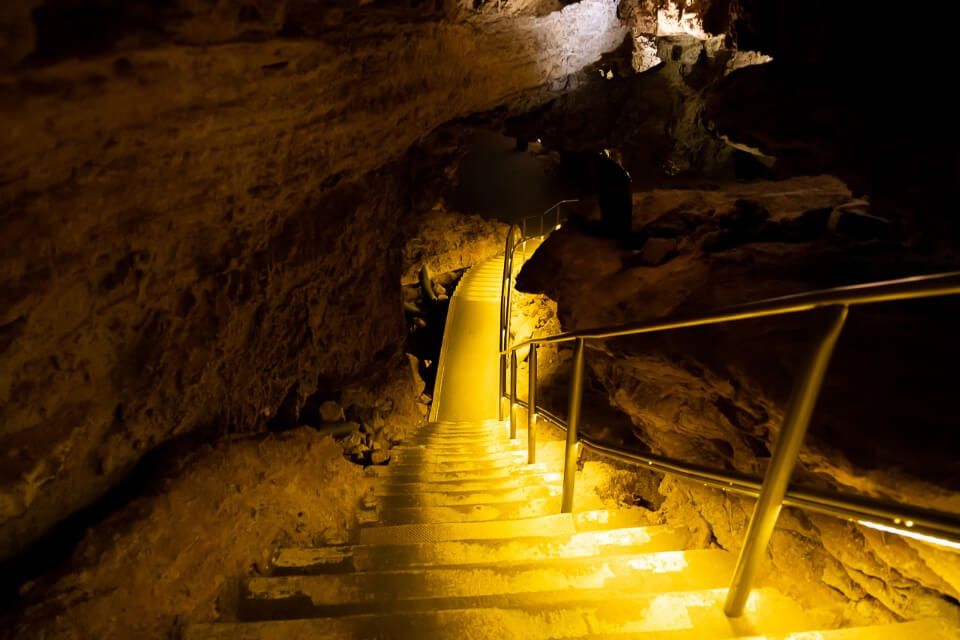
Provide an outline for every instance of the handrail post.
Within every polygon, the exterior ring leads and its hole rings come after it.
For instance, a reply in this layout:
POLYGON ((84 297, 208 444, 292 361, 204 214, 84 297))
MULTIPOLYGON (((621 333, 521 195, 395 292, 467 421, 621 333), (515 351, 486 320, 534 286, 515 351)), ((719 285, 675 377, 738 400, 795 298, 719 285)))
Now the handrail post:
POLYGON ((779 515, 788 486, 834 349, 848 313, 848 307, 844 305, 831 308, 832 313, 828 325, 809 356, 792 393, 785 412, 779 436, 769 463, 738 559, 732 582, 728 592, 724 610, 727 616, 736 618, 743 614, 759 564, 763 559, 779 515))
POLYGON ((517 404, 517 352, 513 351, 510 358, 510 439, 514 441, 517 437, 517 418, 516 414, 517 404))
POLYGON ((578 434, 583 390, 584 356, 585 339, 577 338, 575 344, 570 390, 567 421, 568 422, 566 438, 562 501, 561 506, 561 513, 572 513, 578 454, 578 434))
POLYGON ((508 416, 507 410, 510 405, 505 408, 504 404, 507 388, 507 356, 505 352, 509 344, 510 315, 513 268, 513 254, 515 246, 515 235, 520 232, 520 228, 515 224, 509 228, 505 244, 504 259, 504 266, 501 284, 500 317, 500 351, 498 413, 498 418, 502 423, 508 416))
POLYGON ((528 449, 528 464, 534 464, 536 460, 536 438, 535 434, 536 408, 537 366, 538 349, 536 344, 530 346, 528 361, 528 398, 527 427, 528 449))

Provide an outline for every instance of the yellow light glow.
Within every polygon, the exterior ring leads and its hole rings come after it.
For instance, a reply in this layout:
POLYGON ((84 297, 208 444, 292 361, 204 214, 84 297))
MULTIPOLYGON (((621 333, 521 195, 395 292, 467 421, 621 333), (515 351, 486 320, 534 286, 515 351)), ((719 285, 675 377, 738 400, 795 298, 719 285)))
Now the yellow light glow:
POLYGON ((604 524, 609 521, 610 515, 608 511, 604 510, 599 510, 597 511, 590 511, 582 514, 583 519, 589 522, 594 522, 604 524))
MULTIPOLYGON (((869 521, 861 520, 857 520, 858 524, 877 530, 909 538, 935 545, 945 547, 954 550, 960 550, 960 543, 945 539, 912 531, 902 529, 869 521)), ((908 520, 904 524, 908 527, 912 527, 914 523, 908 520)))
POLYGON ((682 571, 688 564, 686 560, 685 553, 681 551, 675 552, 663 552, 630 560, 627 563, 629 567, 635 570, 640 571, 656 573, 670 573, 682 571))
POLYGON ((561 474, 556 472, 552 472, 544 475, 546 482, 559 482, 562 478, 561 474))
POLYGON ((696 13, 684 11, 686 3, 679 7, 674 0, 670 0, 665 7, 658 10, 658 35, 681 34, 688 34, 700 38, 705 38, 706 34, 703 30, 702 21, 696 13))

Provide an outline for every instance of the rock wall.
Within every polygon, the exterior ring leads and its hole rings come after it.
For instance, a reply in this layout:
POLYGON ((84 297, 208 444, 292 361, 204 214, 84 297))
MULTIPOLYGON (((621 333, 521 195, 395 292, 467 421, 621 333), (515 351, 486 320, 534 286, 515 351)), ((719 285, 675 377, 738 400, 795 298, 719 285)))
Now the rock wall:
POLYGON ((236 617, 241 577, 268 571, 270 560, 278 546, 308 546, 345 543, 356 530, 358 512, 371 485, 360 467, 344 460, 339 444, 307 427, 280 434, 235 438, 186 452, 162 480, 89 533, 77 547, 69 562, 51 574, 21 587, 24 604, 15 618, 4 619, 0 638, 175 638, 184 623, 236 617))
POLYGON ((501 106, 524 109, 566 89, 582 67, 619 43, 623 34, 611 0, 587 0, 542 17, 461 18, 435 9, 412 10, 389 3, 364 10, 353 3, 169 3, 102 3, 77 13, 69 2, 22 0, 5 4, 0 17, 0 115, 7 124, 0 134, 0 449, 8 453, 0 481, 0 558, 16 553, 66 515, 88 504, 121 478, 143 454, 171 437, 212 425, 213 431, 258 429, 295 385, 301 394, 370 372, 397 353, 402 340, 399 244, 401 219, 409 211, 414 178, 397 168, 380 171, 436 126, 455 118, 501 106))
MULTIPOLYGON (((869 217, 866 203, 854 199, 845 185, 834 178, 824 177, 685 190, 634 193, 634 238, 608 238, 597 221, 569 222, 543 245, 519 274, 518 287, 527 292, 545 292, 556 301, 564 330, 659 318, 671 313, 697 313, 727 305, 813 289, 957 268, 957 253, 935 253, 907 241, 881 220, 869 217)), ((952 365, 960 356, 952 333, 960 308, 955 300, 854 308, 831 365, 795 479, 803 485, 895 499, 954 513, 960 512, 952 444, 952 365)), ((809 316, 612 340, 587 355, 592 379, 588 384, 619 416, 586 424, 596 435, 633 448, 720 468, 763 474, 794 378, 821 319, 809 316)), ((862 621, 933 614, 956 616, 960 556, 927 545, 877 533, 845 522, 789 511, 772 543, 769 579, 811 606, 827 606, 838 616, 862 621)), ((752 503, 667 478, 659 489, 667 497, 660 514, 669 521, 693 523, 703 537, 731 550, 739 547, 752 503)), ((566 391, 564 371, 542 393, 549 400, 556 382, 566 391)))

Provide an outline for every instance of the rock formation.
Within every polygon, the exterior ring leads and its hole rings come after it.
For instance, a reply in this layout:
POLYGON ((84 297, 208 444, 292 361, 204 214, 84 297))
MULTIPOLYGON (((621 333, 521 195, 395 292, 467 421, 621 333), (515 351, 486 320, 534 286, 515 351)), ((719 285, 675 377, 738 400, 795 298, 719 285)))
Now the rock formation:
POLYGON ((399 294, 401 221, 409 212, 410 180, 393 162, 420 138, 445 121, 498 107, 527 108, 565 89, 583 68, 623 39, 614 1, 588 0, 542 17, 418 10, 385 7, 363 12, 350 2, 317 9, 310 3, 258 3, 154 9, 149 3, 103 4, 102 13, 78 11, 60 3, 14 2, 3 9, 4 60, 2 116, 9 125, 0 134, 0 236, 5 240, 0 269, 0 415, 2 448, 8 455, 0 488, 0 555, 8 556, 119 481, 142 455, 172 437, 204 427, 245 431, 266 420, 295 385, 303 394, 372 372, 398 352, 404 335, 399 294), (68 38, 74 15, 94 21, 68 38))
MULTIPOLYGON (((554 298, 564 331, 662 317, 674 312, 694 314, 729 305, 819 288, 947 270, 957 264, 957 255, 933 254, 883 235, 883 226, 864 236, 857 224, 838 224, 857 202, 843 183, 830 177, 719 186, 711 190, 661 190, 634 194, 634 240, 611 239, 597 233, 597 222, 571 222, 550 237, 519 274, 518 288, 554 298), (675 249, 652 264, 645 256, 647 246, 669 240, 675 249)), ((802 456, 796 480, 803 485, 893 499, 955 513, 960 511, 950 420, 952 365, 960 355, 951 334, 960 307, 955 299, 854 308, 834 358, 802 456)), ((592 420, 596 435, 638 450, 757 475, 765 469, 798 365, 822 319, 809 315, 609 340, 588 356, 596 402, 610 405, 592 420)), ((821 605, 835 588, 852 601, 841 604, 842 616, 909 616, 951 608, 942 600, 957 597, 957 556, 922 544, 884 536, 834 519, 789 512, 771 547, 773 568, 797 565, 791 558, 815 556, 812 573, 798 579, 785 572, 778 579, 799 598, 821 605)), ((664 518, 701 521, 704 532, 726 548, 738 549, 752 503, 667 477, 659 490, 665 495, 664 518)), ((560 371, 545 394, 562 413, 567 382, 560 371)))

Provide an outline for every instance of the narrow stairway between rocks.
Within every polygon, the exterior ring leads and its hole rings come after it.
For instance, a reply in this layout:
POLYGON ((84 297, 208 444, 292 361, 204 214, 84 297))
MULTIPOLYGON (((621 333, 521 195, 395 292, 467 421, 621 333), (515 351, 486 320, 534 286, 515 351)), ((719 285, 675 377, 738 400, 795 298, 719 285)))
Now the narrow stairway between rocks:
POLYGON ((743 617, 731 620, 723 614, 723 602, 736 557, 725 550, 691 548, 691 535, 681 526, 649 526, 643 511, 633 508, 598 509, 586 500, 575 513, 560 514, 561 474, 541 464, 526 464, 525 433, 510 441, 507 424, 497 421, 500 256, 474 268, 462 281, 452 300, 441 361, 433 417, 408 443, 394 449, 390 465, 374 469, 375 515, 361 529, 353 545, 278 549, 269 577, 250 577, 244 582, 238 621, 192 625, 183 634, 189 640, 255 640, 378 638, 474 640, 573 638, 848 640, 950 637, 933 621, 841 629, 817 629, 822 625, 786 596, 762 586, 754 591, 743 617))

